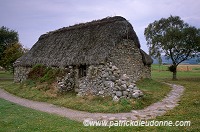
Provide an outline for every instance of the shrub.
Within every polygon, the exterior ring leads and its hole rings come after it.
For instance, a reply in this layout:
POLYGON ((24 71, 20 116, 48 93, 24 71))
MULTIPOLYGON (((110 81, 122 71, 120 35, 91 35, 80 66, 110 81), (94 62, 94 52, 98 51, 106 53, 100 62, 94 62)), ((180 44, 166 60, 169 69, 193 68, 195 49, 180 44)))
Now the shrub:
POLYGON ((28 79, 34 80, 38 80, 36 79, 43 77, 45 75, 46 67, 45 66, 40 64, 35 64, 37 65, 33 66, 32 70, 30 71, 28 75, 28 79))
POLYGON ((175 72, 176 70, 176 66, 172 65, 168 67, 169 71, 171 72, 175 72))
POLYGON ((41 82, 47 82, 51 83, 55 81, 56 81, 56 77, 60 77, 64 76, 66 72, 64 72, 66 71, 58 68, 53 68, 47 67, 43 65, 39 64, 36 64, 29 73, 28 75, 28 79, 41 82))
POLYGON ((65 75, 65 71, 60 69, 56 69, 48 68, 50 69, 46 70, 46 72, 42 78, 41 77, 40 82, 52 82, 56 80, 56 77, 60 77, 65 75))

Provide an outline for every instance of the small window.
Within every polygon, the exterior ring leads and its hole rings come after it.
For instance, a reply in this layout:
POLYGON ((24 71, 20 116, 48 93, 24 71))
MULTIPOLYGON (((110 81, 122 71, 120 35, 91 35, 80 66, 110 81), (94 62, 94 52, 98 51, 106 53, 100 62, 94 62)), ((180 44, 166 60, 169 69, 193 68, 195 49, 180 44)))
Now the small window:
POLYGON ((80 65, 79 68, 79 78, 84 77, 86 76, 87 70, 87 66, 85 65, 80 65))

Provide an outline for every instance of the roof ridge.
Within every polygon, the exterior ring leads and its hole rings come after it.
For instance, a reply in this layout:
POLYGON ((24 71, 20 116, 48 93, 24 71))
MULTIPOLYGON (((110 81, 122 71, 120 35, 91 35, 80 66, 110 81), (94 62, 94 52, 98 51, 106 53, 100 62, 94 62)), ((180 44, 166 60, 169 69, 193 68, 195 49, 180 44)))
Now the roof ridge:
POLYGON ((42 37, 39 38, 42 38, 51 34, 58 33, 64 31, 72 30, 82 28, 86 28, 90 26, 94 26, 99 24, 100 25, 101 25, 114 22, 117 21, 127 21, 124 17, 120 16, 109 17, 108 15, 108 17, 101 19, 91 21, 83 23, 75 24, 71 26, 60 28, 56 30, 52 31, 50 31, 40 36, 42 37))

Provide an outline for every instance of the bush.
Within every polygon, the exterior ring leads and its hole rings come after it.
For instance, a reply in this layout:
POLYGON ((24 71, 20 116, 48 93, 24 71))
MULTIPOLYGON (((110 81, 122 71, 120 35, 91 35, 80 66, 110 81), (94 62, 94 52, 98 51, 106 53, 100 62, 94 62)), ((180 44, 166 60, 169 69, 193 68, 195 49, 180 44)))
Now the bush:
POLYGON ((65 71, 65 70, 60 69, 56 68, 52 68, 44 66, 45 65, 38 64, 36 65, 35 65, 29 73, 28 75, 28 79, 30 79, 36 81, 43 82, 47 82, 51 83, 55 81, 56 81, 56 77, 60 77, 64 76, 66 72, 65 71))
POLYGON ((44 76, 46 71, 46 67, 45 66, 40 64, 35 64, 37 65, 33 66, 32 70, 30 71, 28 75, 28 79, 34 80, 38 80, 36 79, 40 78, 44 76))
POLYGON ((175 72, 176 70, 176 66, 172 65, 168 67, 169 71, 171 72, 175 72))
POLYGON ((56 77, 61 77, 65 75, 65 71, 60 69, 56 69, 48 68, 50 69, 46 70, 46 72, 44 76, 40 79, 40 82, 52 82, 56 80, 56 77))

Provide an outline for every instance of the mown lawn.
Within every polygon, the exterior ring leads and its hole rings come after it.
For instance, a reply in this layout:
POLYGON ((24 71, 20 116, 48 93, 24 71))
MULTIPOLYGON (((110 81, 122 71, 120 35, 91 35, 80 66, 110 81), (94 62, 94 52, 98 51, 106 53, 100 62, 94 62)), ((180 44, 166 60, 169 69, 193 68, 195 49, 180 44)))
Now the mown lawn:
POLYGON ((6 80, 12 80, 13 78, 13 74, 12 76, 11 72, 7 71, 0 71, 0 81, 3 80, 1 81, 6 80))
MULTIPOLYGON (((195 71, 178 72, 178 81, 172 81, 171 78, 172 76, 170 72, 166 71, 161 71, 160 73, 157 69, 152 71, 152 76, 153 80, 162 81, 181 85, 185 87, 184 95, 181 97, 181 101, 179 102, 179 106, 175 107, 173 110, 169 111, 163 116, 158 117, 154 120, 180 121, 184 121, 188 120, 191 121, 191 126, 183 127, 155 127, 110 127, 112 128, 104 127, 84 127, 81 123, 77 122, 58 116, 36 111, 13 104, 4 100, 0 99, 0 131, 174 131, 191 131, 198 132, 200 129, 200 111, 199 113, 200 105, 200 70, 196 69, 195 71), (40 122, 41 119, 41 124, 40 122)), ((0 86, 4 85, 5 87, 6 83, 4 80, 4 83, 1 82, 0 86)))
MULTIPOLYGON (((170 90, 169 86, 156 81, 151 79, 144 79, 144 80, 137 82, 137 86, 142 90, 144 91, 144 97, 139 99, 133 99, 129 100, 125 99, 122 99, 118 102, 114 102, 111 97, 95 97, 91 95, 89 96, 84 97, 80 97, 76 96, 76 94, 72 92, 64 94, 55 94, 54 90, 53 88, 49 89, 46 83, 39 84, 39 85, 34 82, 30 80, 29 80, 22 84, 17 84, 16 82, 14 85, 12 80, 5 80, 1 82, 0 81, 0 86, 11 93, 21 97, 33 100, 47 102, 57 105, 62 106, 73 109, 91 112, 115 113, 122 112, 129 112, 134 109, 142 109, 160 100, 165 97, 170 90)), ((1 73, 0 76, 1 78, 1 73)))
POLYGON ((159 130, 168 131, 180 131, 178 130, 187 131, 199 131, 200 129, 200 125, 199 127, 200 121, 200 111, 199 113, 200 105, 200 80, 200 69, 195 68, 191 71, 181 71, 177 73, 177 76, 178 80, 176 81, 171 81, 172 75, 173 74, 168 71, 160 71, 162 72, 156 71, 154 70, 152 73, 152 77, 154 80, 158 80, 163 82, 167 82, 181 85, 185 87, 184 95, 181 97, 181 101, 178 103, 181 104, 174 109, 168 112, 163 116, 156 118, 159 120, 169 120, 176 121, 187 120, 191 121, 191 126, 189 127, 163 127, 159 128, 159 130))

